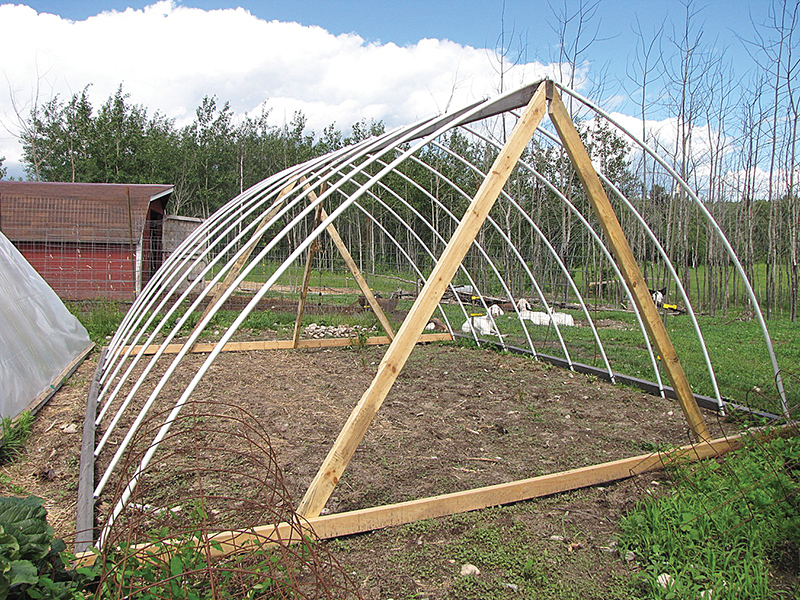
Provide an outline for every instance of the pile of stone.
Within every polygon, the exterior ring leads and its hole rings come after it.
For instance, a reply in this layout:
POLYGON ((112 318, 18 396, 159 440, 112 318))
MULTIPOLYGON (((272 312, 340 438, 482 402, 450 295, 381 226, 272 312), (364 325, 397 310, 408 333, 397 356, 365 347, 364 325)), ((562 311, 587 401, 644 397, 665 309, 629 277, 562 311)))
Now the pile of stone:
POLYGON ((326 337, 345 338, 357 337, 370 334, 376 330, 376 327, 368 328, 356 325, 354 326, 345 325, 331 326, 320 325, 315 323, 311 323, 304 328, 304 334, 306 338, 313 338, 317 339, 326 337))

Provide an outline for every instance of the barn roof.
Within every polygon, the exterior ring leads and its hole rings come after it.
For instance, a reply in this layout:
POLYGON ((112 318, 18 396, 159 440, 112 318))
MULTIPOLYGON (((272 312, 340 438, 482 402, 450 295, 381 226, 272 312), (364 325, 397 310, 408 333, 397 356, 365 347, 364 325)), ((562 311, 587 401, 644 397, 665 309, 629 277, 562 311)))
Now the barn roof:
POLYGON ((155 202, 154 208, 162 212, 174 188, 170 185, 154 184, 121 184, 0 181, 0 228, 11 241, 90 241, 97 240, 127 242, 132 238, 138 240, 145 222, 148 208, 155 202))

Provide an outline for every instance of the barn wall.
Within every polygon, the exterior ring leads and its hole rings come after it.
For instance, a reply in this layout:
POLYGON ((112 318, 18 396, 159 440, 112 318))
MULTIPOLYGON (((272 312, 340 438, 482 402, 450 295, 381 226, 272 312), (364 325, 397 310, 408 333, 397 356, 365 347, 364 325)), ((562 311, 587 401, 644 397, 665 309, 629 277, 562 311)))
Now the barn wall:
POLYGON ((134 299, 134 279, 135 249, 126 244, 104 244, 53 242, 28 242, 18 245, 20 251, 36 270, 63 300, 120 300, 129 301, 134 299))

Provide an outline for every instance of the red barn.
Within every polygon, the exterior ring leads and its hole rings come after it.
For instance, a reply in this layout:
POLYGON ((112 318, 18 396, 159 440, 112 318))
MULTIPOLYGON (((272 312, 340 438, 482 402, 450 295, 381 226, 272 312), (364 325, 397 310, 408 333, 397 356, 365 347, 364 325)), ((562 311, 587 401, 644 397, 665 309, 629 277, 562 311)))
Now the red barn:
POLYGON ((171 185, 123 184, 52 183, 0 181, 0 229, 20 251, 62 299, 73 300, 100 299, 131 300, 163 262, 162 234, 165 208, 173 190, 171 185))

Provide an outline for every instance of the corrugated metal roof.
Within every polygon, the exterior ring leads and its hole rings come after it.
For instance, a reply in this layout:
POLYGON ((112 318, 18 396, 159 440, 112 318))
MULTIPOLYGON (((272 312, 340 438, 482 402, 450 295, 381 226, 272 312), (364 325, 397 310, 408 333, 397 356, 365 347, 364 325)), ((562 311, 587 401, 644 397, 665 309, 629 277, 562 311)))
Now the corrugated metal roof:
POLYGON ((160 208, 165 205, 174 188, 170 185, 150 184, 118 184, 0 181, 0 229, 11 241, 89 241, 98 240, 128 242, 132 239, 138 240, 145 222, 151 202, 158 201, 160 208))

